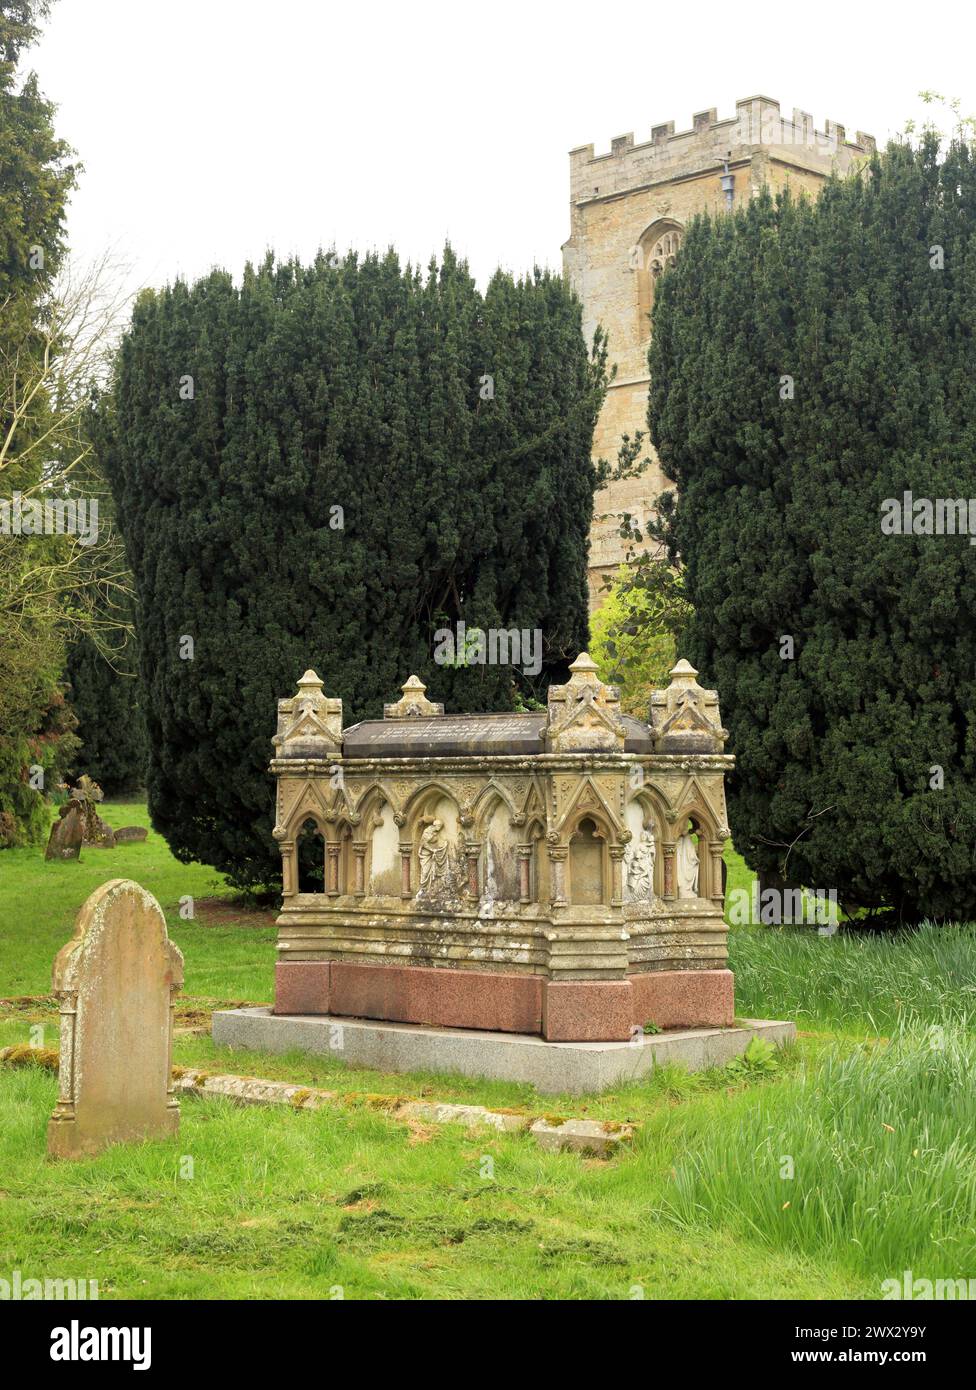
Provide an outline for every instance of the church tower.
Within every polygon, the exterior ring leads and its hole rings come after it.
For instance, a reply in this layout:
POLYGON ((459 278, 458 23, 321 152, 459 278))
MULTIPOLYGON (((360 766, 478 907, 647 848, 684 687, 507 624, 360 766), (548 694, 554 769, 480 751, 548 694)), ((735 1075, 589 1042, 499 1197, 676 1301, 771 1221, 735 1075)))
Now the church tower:
MULTIPOLYGON (((645 430, 649 379, 647 360, 655 280, 679 253, 686 224, 697 212, 730 209, 755 195, 765 183, 774 191, 787 187, 814 195, 834 169, 844 175, 863 164, 875 148, 874 138, 860 131, 849 141, 844 127, 828 120, 822 133, 814 128, 812 116, 796 109, 787 121, 775 100, 757 95, 736 103, 736 116, 718 121, 715 108, 694 114, 691 130, 675 132, 673 122, 652 127, 650 140, 635 145, 633 133, 613 138, 610 153, 595 156, 593 144, 571 150, 571 235, 563 247, 564 273, 583 304, 583 329, 589 342, 598 323, 608 332, 609 361, 618 368, 596 427, 593 456, 615 463, 622 435, 645 430)), ((590 555, 591 610, 601 606, 603 580, 613 576, 626 554, 627 543, 617 535, 621 516, 628 512, 644 524, 666 482, 656 463, 638 478, 614 483, 597 494, 590 555)))

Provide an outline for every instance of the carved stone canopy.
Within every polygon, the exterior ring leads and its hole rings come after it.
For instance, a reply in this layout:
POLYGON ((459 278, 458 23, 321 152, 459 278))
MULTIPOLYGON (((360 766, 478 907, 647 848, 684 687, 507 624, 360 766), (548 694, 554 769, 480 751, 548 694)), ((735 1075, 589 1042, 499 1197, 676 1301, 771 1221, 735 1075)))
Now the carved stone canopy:
POLYGON ((717 691, 703 689, 697 682, 698 671, 683 658, 671 669, 671 683, 666 690, 652 692, 649 722, 655 735, 655 746, 659 752, 721 752, 729 732, 722 727, 717 691))
POLYGON ((567 684, 550 686, 548 694, 548 717, 545 733, 547 751, 622 750, 626 737, 626 728, 619 711, 619 693, 616 687, 605 684, 599 678, 597 665, 585 651, 570 666, 571 678, 567 684))
POLYGON ((273 741, 277 757, 329 757, 342 751, 342 699, 326 697, 323 693, 323 683, 314 670, 308 669, 299 681, 295 697, 278 701, 278 729, 273 741))

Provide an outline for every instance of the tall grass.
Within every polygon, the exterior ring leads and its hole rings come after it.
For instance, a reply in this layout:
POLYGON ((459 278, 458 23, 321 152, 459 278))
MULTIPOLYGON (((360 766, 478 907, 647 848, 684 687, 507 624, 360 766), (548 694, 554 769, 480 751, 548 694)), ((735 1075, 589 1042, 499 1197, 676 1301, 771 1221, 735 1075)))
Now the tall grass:
POLYGON ((906 1033, 891 1042, 828 1055, 803 1076, 761 1090, 736 1127, 714 1128, 700 1135, 677 1165, 665 1212, 681 1228, 733 1228, 752 1243, 850 1263, 851 1271, 885 1280, 911 1268, 920 1278, 976 1278, 976 1039, 957 1030, 944 1034, 906 1033))
POLYGON ((813 928, 733 928, 730 932, 730 964, 736 975, 736 1010, 742 1016, 787 1018, 864 1036, 889 1034, 907 1026, 976 1029, 976 924, 942 926, 926 925, 889 934, 844 933, 822 938, 813 928))

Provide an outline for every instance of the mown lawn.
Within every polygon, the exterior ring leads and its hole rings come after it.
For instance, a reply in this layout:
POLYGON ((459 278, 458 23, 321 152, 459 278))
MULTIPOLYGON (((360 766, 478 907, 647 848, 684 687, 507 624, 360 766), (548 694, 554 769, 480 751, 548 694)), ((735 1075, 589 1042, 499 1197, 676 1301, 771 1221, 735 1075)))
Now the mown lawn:
MULTIPOLYGON (((214 1048, 205 1032, 177 1036, 176 1061, 327 1087, 342 1095, 334 1107, 303 1114, 185 1098, 177 1141, 116 1148, 92 1161, 57 1165, 45 1159, 43 1141, 57 1081, 41 1069, 0 1069, 0 1276, 97 1278, 102 1297, 704 1299, 878 1297, 882 1280, 911 1267, 919 1278, 976 1275, 976 928, 962 927, 883 938, 820 937, 808 930, 737 929, 731 937, 741 1015, 798 1018, 802 1037, 773 1070, 711 1072, 693 1077, 670 1069, 643 1083, 594 1098, 537 1097, 529 1087, 442 1076, 393 1076, 347 1069, 335 1058, 274 1057, 214 1048), (634 1149, 608 1162, 542 1153, 528 1137, 395 1122, 367 1102, 375 1094, 424 1096, 522 1108, 534 1114, 591 1115, 639 1123, 634 1149)), ((49 968, 87 892, 109 877, 134 877, 157 896, 187 963, 180 1026, 199 1029, 213 1004, 270 999, 273 961, 272 919, 237 903, 210 868, 178 865, 157 836, 114 851, 85 850, 81 864, 44 864, 40 850, 4 851, 0 865, 0 1042, 58 1042, 49 968), (194 920, 180 918, 180 899, 194 898, 194 920)), ((143 807, 105 807, 110 824, 145 823, 143 807)), ((731 863, 730 883, 746 873, 731 863)))

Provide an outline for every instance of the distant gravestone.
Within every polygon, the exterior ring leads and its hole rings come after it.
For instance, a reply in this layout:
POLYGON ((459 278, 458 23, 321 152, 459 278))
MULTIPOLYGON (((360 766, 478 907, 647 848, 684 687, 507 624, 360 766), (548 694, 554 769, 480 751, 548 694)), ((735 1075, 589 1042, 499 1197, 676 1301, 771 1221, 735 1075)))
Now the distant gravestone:
POLYGON ((59 818, 52 826, 45 854, 45 860, 78 860, 83 842, 85 824, 83 806, 76 800, 70 800, 59 808, 59 818))
POLYGON ((82 806, 84 815, 84 845, 105 848, 113 848, 115 844, 115 836, 113 830, 98 814, 97 806, 104 798, 102 789, 86 773, 78 779, 76 787, 71 793, 71 798, 79 801, 82 806))
POLYGON ((59 1098, 48 1127, 48 1154, 63 1158, 94 1155, 113 1143, 174 1136, 179 1128, 179 1108, 171 1078, 172 1023, 175 994, 183 981, 183 955, 168 938, 165 919, 154 897, 132 881, 117 879, 102 885, 89 897, 79 912, 73 937, 56 956, 51 976, 61 1015, 59 1098))
POLYGON ((117 845, 129 843, 140 843, 146 841, 149 832, 143 827, 129 826, 116 829, 114 833, 115 843, 117 845))

